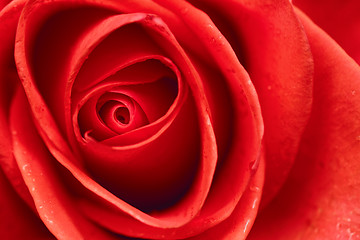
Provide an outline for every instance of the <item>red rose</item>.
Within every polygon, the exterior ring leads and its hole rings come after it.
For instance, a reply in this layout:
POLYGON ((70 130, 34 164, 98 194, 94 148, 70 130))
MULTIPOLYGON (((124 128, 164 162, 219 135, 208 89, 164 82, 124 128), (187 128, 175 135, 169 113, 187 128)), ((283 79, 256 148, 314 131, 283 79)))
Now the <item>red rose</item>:
MULTIPOLYGON (((259 239, 360 239, 360 108, 360 66, 289 0, 230 0, 222 1, 140 0, 136 1, 62 0, 39 1, 14 0, 1 2, 0 23, 0 143, 1 239, 259 239)), ((298 5, 320 22, 326 14, 316 15, 310 2, 299 0, 298 5)), ((350 40, 343 43, 348 53, 357 60, 359 48, 350 40)), ((333 37, 339 41, 346 39, 340 30, 333 30, 333 37)), ((348 11, 349 15, 356 16, 354 26, 360 25, 356 11, 348 11)), ((349 1, 349 9, 360 8, 356 1, 349 1)))

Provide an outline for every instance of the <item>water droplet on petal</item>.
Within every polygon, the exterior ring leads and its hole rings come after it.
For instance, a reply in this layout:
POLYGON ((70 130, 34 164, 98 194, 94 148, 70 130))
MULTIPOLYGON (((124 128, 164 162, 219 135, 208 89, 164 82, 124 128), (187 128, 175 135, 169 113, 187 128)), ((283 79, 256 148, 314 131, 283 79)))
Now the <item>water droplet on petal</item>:
POLYGON ((53 220, 51 220, 47 214, 44 214, 45 220, 51 224, 53 224, 53 220))
POLYGON ((189 9, 185 7, 186 8, 181 9, 181 13, 182 15, 186 15, 188 13, 189 9))
POLYGON ((243 232, 246 233, 248 227, 250 222, 250 219, 248 219, 245 224, 245 226, 243 232))
POLYGON ((260 191, 260 188, 256 186, 250 186, 250 191, 256 192, 260 191))
POLYGON ((257 197, 253 202, 252 207, 252 209, 256 209, 255 208, 258 201, 257 197))

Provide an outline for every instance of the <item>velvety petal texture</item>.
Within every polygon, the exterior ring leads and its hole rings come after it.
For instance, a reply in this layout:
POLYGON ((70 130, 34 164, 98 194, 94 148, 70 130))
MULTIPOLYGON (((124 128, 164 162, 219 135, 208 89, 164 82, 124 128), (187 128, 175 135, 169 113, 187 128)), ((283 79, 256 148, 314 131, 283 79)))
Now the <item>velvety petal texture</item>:
MULTIPOLYGON (((0 218, 9 220, 0 226, 0 239, 199 239, 332 239, 360 239, 359 181, 360 105, 360 67, 324 32, 293 4, 298 5, 321 23, 331 11, 316 15, 317 6, 305 0, 290 1, 286 0, 104 0, 2 0, 0 4, 0 192, 0 218)), ((343 6, 341 13, 350 15, 343 22, 352 21, 353 25, 343 31, 326 21, 323 25, 356 61, 358 48, 346 36, 356 39, 358 20, 354 10, 359 5, 353 1, 338 5, 332 0, 327 9, 343 6)))
POLYGON ((13 153, 21 174, 41 219, 56 238, 63 239, 85 238, 104 239, 111 238, 110 232, 131 237, 154 238, 185 238, 197 235, 227 219, 233 212, 250 212, 248 220, 237 223, 246 235, 255 218, 263 181, 263 166, 255 176, 260 160, 262 129, 262 121, 255 91, 246 73, 231 50, 230 46, 206 15, 185 2, 161 3, 111 4, 113 3, 56 1, 46 2, 29 1, 21 12, 15 40, 15 63, 23 89, 19 86, 10 106, 10 130, 12 134, 13 153), (185 6, 192 12, 185 20, 183 30, 204 42, 212 57, 203 62, 204 57, 181 45, 188 40, 175 37, 170 27, 183 18, 169 13, 185 6), (195 24, 198 13, 209 28, 199 32, 195 24), (218 40, 207 43, 207 36, 218 35, 218 40), (248 194, 249 184, 255 184, 257 191, 248 194), (207 72, 208 65, 216 66, 220 67, 207 72), (233 184, 224 187, 229 180, 233 184), (224 65, 225 59, 230 65, 224 65))
POLYGON ((260 103, 265 126, 264 140, 266 156, 266 178, 270 180, 265 182, 262 204, 266 205, 277 192, 286 179, 296 155, 300 137, 308 120, 311 106, 312 84, 312 76, 313 68, 310 50, 303 30, 292 10, 292 6, 285 0, 267 1, 233 1, 229 0, 224 2, 214 1, 193 1, 195 5, 202 9, 211 16, 217 26, 224 26, 225 39, 229 39, 238 57, 248 72, 256 88, 260 103))
POLYGON ((326 1, 322 0, 315 1, 301 0, 294 0, 293 2, 295 6, 299 7, 305 13, 328 34, 355 60, 360 65, 360 49, 359 45, 360 39, 360 21, 359 17, 360 7, 360 2, 356 0, 337 1, 337 0, 326 1))
POLYGON ((12 185, 8 181, 5 176, 1 170, 0 187, 0 191, 1 195, 0 202, 1 206, 7 206, 1 208, 0 213, 0 218, 7 221, 2 221, 2 224, 0 226, 0 237, 3 239, 37 239, 55 239, 48 230, 43 223, 36 214, 29 209, 29 208, 14 190, 12 185))
POLYGON ((298 157, 287 182, 276 198, 258 217, 250 239, 356 239, 360 237, 359 179, 360 164, 359 160, 360 138, 360 111, 358 105, 360 101, 358 93, 360 89, 360 68, 341 48, 301 12, 297 10, 298 15, 305 28, 313 55, 315 68, 314 75, 314 96, 313 109, 309 123, 306 128, 299 150, 298 157))
MULTIPOLYGON (((15 86, 17 85, 19 80, 16 73, 16 67, 14 63, 13 54, 14 49, 13 45, 15 37, 16 27, 20 13, 21 8, 23 7, 24 3, 19 3, 18 7, 12 7, 11 5, 1 12, 0 18, 2 23, 3 22, 8 24, 0 24, 1 31, 7 31, 10 33, 6 36, 2 36, 0 47, 0 66, 1 70, 0 73, 1 79, 7 79, 7 81, 0 81, 0 88, 1 92, 0 97, 1 110, 0 119, 0 136, 2 140, 0 143, 1 158, 0 159, 1 168, 7 170, 4 170, 11 182, 22 182, 21 178, 19 175, 14 159, 12 158, 10 134, 7 117, 9 112, 9 104, 14 93, 15 86)), ((18 186, 22 184, 14 184, 18 186)))

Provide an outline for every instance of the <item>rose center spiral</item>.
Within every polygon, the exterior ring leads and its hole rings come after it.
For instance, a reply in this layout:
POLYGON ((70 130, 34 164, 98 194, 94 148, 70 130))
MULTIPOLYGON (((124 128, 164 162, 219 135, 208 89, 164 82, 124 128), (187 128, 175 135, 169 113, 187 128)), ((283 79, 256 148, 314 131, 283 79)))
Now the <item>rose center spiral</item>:
POLYGON ((125 107, 120 107, 116 110, 115 114, 115 118, 121 123, 124 124, 128 124, 130 119, 130 115, 129 110, 125 107))

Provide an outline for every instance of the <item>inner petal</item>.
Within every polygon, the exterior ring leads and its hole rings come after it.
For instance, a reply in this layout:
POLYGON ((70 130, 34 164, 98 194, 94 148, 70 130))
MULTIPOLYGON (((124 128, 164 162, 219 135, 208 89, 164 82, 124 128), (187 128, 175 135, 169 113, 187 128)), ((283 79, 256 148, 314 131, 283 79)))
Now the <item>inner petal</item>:
POLYGON ((119 93, 108 92, 101 96, 96 105, 96 109, 90 109, 90 111, 96 111, 96 113, 100 122, 113 131, 118 134, 122 134, 143 126, 149 123, 148 119, 140 105, 130 97, 119 93))
POLYGON ((122 124, 128 124, 130 120, 130 115, 129 110, 125 107, 120 107, 116 109, 115 114, 115 118, 122 124))
MULTIPOLYGON (((112 137, 118 136, 152 123, 161 121, 167 114, 173 105, 177 105, 176 100, 179 95, 180 88, 179 83, 179 76, 176 75, 173 70, 157 59, 145 59, 124 68, 115 73, 94 86, 90 90, 82 92, 74 91, 73 105, 76 106, 74 110, 75 120, 74 118, 75 129, 79 129, 82 138, 89 136, 98 141, 102 141, 112 137), (157 69, 156 74, 152 73, 151 69, 157 69)), ((141 139, 145 134, 138 133, 141 139)), ((127 138, 127 144, 131 144, 131 141, 127 138)))

